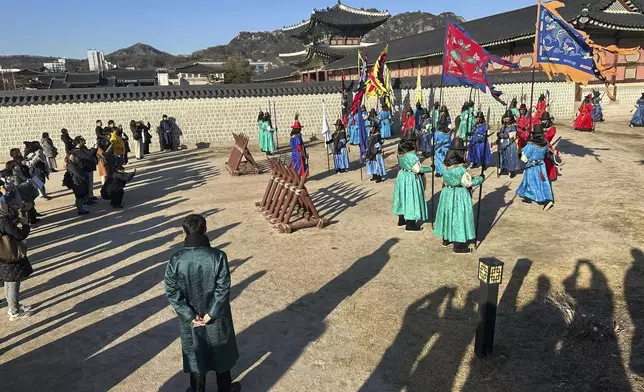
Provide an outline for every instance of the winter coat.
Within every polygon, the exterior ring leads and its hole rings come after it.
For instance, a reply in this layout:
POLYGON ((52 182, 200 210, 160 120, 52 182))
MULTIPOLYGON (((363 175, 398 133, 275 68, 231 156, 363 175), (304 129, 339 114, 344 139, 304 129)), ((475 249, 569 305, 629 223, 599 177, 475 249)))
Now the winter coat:
POLYGON ((166 294, 179 318, 180 324, 184 371, 205 374, 211 370, 221 373, 230 370, 235 364, 239 356, 229 300, 230 290, 230 273, 226 253, 210 247, 209 239, 204 235, 186 237, 185 248, 172 256, 166 268, 164 281, 166 294), (208 313, 213 320, 205 326, 193 328, 192 321, 197 315, 203 316, 208 313))
POLYGON ((112 175, 115 166, 114 161, 114 155, 110 153, 111 154, 106 154, 100 147, 97 151, 98 162, 97 167, 99 176, 104 177, 102 176, 108 177, 112 175))
POLYGON ((64 145, 66 154, 68 155, 74 148, 75 147, 74 144, 73 139, 68 135, 61 135, 61 139, 64 145))
POLYGON ((134 176, 134 173, 115 172, 109 182, 110 183, 106 183, 106 191, 110 194, 114 192, 122 191, 126 187, 127 182, 131 181, 134 176))
MULTIPOLYGON (((29 234, 30 230, 29 226, 22 226, 20 229, 15 222, 16 218, 10 210, 4 200, 0 200, 0 234, 13 237, 17 241, 23 241, 29 234)), ((27 278, 34 271, 27 257, 12 263, 6 263, 0 262, 0 281, 7 282, 12 282, 21 281, 27 278)))
POLYGON ((76 163, 72 162, 68 162, 66 167, 67 171, 63 180, 63 185, 67 187, 72 190, 76 198, 83 198, 87 196, 88 190, 87 177, 80 166, 76 163))
POLYGON ((41 140, 41 144, 43 149, 44 155, 48 158, 56 158, 58 154, 58 151, 56 147, 55 147, 51 138, 44 138, 41 140))
POLYGON ((92 172, 96 170, 97 162, 97 156, 96 158, 97 150, 95 149, 89 149, 85 147, 73 149, 73 153, 77 160, 77 164, 83 172, 92 172))
POLYGON ((125 142, 123 137, 117 135, 116 132, 113 132, 110 138, 110 141, 113 147, 113 150, 116 155, 124 155, 126 152, 125 142))

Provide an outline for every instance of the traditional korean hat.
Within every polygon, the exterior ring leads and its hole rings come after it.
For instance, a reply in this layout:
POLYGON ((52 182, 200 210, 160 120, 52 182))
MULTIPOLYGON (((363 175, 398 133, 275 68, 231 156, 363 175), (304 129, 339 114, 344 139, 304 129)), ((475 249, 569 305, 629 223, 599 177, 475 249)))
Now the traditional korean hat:
POLYGON ((397 151, 399 155, 402 155, 412 151, 416 150, 416 140, 413 138, 404 137, 400 139, 400 140, 397 151))
POLYGON ((510 118, 514 123, 514 116, 511 110, 507 110, 503 116, 502 115, 502 120, 506 118, 510 118))
POLYGON ((337 119, 337 122, 336 120, 335 126, 345 127, 344 126, 344 125, 341 119, 337 119))
POLYGON ((545 94, 541 93, 538 99, 540 101, 544 101, 546 97, 545 94))
POLYGON ((533 134, 538 133, 545 134, 546 130, 545 128, 547 128, 542 124, 535 124, 533 127, 532 132, 533 134))
POLYGON ((522 103, 519 108, 519 110, 527 110, 527 107, 525 103, 522 103))
POLYGON ((300 124, 299 119, 299 114, 296 113, 295 118, 295 120, 293 126, 290 128, 295 129, 300 129, 300 130, 304 127, 300 124))
POLYGON ((536 124, 533 128, 532 132, 531 132, 529 141, 538 146, 543 147, 547 145, 547 141, 545 139, 545 126, 542 124, 536 124))
POLYGON ((551 117, 549 113, 544 111, 541 116, 540 119, 542 121, 550 121, 551 119, 551 117))
POLYGON ((450 150, 460 151, 464 151, 467 150, 464 143, 462 139, 457 137, 453 140, 449 149, 450 150))
POLYGON ((482 111, 479 110, 476 116, 477 119, 481 119, 485 120, 485 117, 482 111))

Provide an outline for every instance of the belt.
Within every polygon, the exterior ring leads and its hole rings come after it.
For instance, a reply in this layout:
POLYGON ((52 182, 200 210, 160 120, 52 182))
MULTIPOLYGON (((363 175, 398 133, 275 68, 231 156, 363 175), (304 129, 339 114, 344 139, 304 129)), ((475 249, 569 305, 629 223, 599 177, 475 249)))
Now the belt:
POLYGON ((534 167, 543 163, 543 160, 541 158, 540 160, 536 160, 528 161, 526 164, 525 168, 529 168, 534 167))

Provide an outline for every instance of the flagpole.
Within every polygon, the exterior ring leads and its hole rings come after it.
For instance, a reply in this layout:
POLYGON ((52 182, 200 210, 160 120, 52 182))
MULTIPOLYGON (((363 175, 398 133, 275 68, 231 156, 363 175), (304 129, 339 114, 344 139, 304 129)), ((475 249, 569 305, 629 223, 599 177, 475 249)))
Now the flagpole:
MULTIPOLYGON (((487 119, 485 127, 485 141, 482 160, 481 165, 481 176, 484 176, 485 171, 486 167, 486 152, 488 148, 488 135, 490 115, 490 108, 488 105, 487 119)), ((478 249, 479 243, 479 238, 480 216, 482 200, 482 194, 483 182, 479 186, 479 193, 477 211, 476 229, 475 236, 475 249, 478 249)))
POLYGON ((273 114, 275 121, 275 132, 277 152, 279 155, 279 139, 278 132, 276 106, 275 101, 273 101, 273 114))
POLYGON ((537 46, 539 34, 539 20, 541 8, 541 0, 538 0, 537 13, 535 25, 535 38, 534 49, 533 51, 534 55, 532 67, 531 86, 531 92, 529 112, 529 120, 528 127, 531 128, 532 126, 532 110, 534 90, 535 77, 536 65, 538 57, 537 51, 537 46))

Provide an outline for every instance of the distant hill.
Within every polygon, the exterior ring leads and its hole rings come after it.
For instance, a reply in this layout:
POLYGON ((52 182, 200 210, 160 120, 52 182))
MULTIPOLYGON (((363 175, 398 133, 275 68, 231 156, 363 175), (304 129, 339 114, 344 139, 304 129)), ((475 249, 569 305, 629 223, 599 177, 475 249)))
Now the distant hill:
MULTIPOLYGON (((293 52, 302 50, 304 46, 299 40, 289 37, 280 30, 270 32, 241 32, 227 44, 210 47, 196 51, 189 55, 173 55, 143 43, 137 43, 127 48, 120 49, 107 55, 105 59, 121 67, 156 68, 162 67, 171 68, 196 61, 224 61, 235 54, 250 59, 268 61, 280 66, 283 62, 278 57, 279 53, 293 52)), ((448 17, 458 22, 464 22, 463 18, 452 13, 448 12, 437 15, 418 11, 398 14, 391 17, 388 21, 365 36, 363 41, 371 43, 377 43, 413 35, 434 29, 443 24, 448 17)), ((21 68, 40 69, 43 62, 49 62, 56 59, 55 57, 25 56, 0 56, 0 66, 7 68, 21 68)), ((68 69, 73 71, 88 70, 87 60, 67 59, 68 69)))

